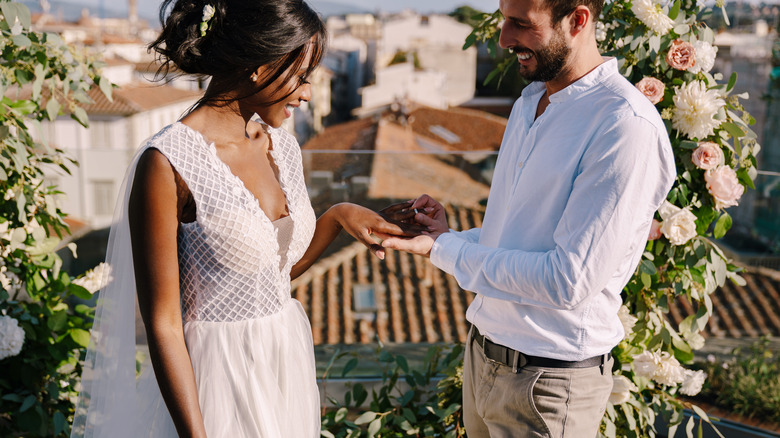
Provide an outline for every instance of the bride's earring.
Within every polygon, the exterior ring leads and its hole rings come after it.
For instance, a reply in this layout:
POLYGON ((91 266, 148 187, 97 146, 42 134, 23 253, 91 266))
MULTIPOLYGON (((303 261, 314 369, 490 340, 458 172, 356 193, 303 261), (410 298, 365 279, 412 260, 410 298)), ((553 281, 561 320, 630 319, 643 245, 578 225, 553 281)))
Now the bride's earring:
POLYGON ((257 82, 258 78, 258 76, 256 72, 250 76, 250 80, 253 82, 257 82))

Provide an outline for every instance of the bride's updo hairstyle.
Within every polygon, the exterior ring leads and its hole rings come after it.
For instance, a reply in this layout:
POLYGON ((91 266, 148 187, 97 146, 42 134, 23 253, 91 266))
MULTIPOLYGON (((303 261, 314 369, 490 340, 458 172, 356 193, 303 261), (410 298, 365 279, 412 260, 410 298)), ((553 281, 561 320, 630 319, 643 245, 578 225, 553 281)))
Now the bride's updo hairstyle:
MULTIPOLYGON (((160 8, 161 34, 148 48, 156 53, 161 66, 157 76, 178 72, 211 78, 211 83, 206 93, 196 105, 207 103, 222 105, 251 95, 268 86, 287 71, 285 83, 298 73, 307 53, 311 52, 311 62, 304 77, 300 79, 301 85, 321 61, 327 40, 325 26, 318 14, 302 0, 164 0, 160 8), (255 84, 249 79, 261 65, 269 67, 269 73, 260 79, 259 84, 255 84), (223 97, 229 91, 237 91, 238 95, 231 99, 223 97), (213 16, 203 12, 213 8, 213 16)), ((284 100, 288 96, 283 96, 271 104, 284 100)))

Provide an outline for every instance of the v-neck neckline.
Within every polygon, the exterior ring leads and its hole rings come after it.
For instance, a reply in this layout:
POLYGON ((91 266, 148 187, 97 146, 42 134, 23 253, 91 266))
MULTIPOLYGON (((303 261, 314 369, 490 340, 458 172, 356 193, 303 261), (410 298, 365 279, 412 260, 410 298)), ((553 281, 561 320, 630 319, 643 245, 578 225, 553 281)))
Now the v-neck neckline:
MULTIPOLYGON (((234 187, 238 187, 245 197, 248 197, 252 206, 265 218, 268 223, 272 225, 273 221, 261 206, 259 199, 246 185, 242 179, 232 172, 229 166, 223 161, 218 156, 215 143, 207 140, 203 134, 180 121, 177 121, 185 130, 194 134, 207 148, 218 166, 221 167, 226 176, 233 181, 234 187)), ((273 128, 260 122, 255 122, 269 127, 266 131, 268 133, 270 142, 268 151, 278 171, 277 181, 284 196, 287 215, 277 218, 277 220, 289 216, 292 220, 293 213, 286 184, 284 179, 282 166, 277 159, 277 151, 276 132, 273 128)))

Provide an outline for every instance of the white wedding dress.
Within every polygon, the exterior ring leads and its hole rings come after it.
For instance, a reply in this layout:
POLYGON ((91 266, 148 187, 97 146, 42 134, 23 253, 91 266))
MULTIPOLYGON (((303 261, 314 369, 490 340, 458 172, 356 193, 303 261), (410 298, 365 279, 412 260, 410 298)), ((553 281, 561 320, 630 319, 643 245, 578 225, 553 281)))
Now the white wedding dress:
MULTIPOLYGON (((141 149, 156 148, 165 155, 187 185, 195 200, 197 215, 196 222, 181 224, 178 238, 180 279, 185 339, 194 371, 202 414, 208 438, 312 438, 320 435, 319 395, 316 380, 311 328, 300 303, 290 297, 290 269, 306 250, 314 232, 315 218, 304 183, 300 150, 295 139, 284 130, 266 127, 271 137, 271 155, 278 168, 279 181, 287 200, 289 216, 272 223, 261 209, 255 197, 217 156, 215 146, 206 142, 199 133, 179 122, 165 128, 149 140, 141 149)), ((123 420, 132 437, 177 437, 147 357, 135 389, 134 421, 123 420)), ((85 414, 85 425, 74 421, 74 435, 77 427, 85 429, 84 436, 117 436, 117 429, 104 427, 102 417, 121 408, 101 408, 94 398, 82 410, 98 409, 97 415, 85 414)), ((97 359, 86 363, 99 369, 99 350, 97 359)))

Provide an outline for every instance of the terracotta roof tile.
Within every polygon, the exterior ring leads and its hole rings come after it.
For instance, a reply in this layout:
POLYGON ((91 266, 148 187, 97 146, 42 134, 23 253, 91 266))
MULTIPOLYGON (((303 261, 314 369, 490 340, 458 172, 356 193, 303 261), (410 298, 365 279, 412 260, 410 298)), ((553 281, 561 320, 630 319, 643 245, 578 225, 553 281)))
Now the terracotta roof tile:
POLYGON ((464 108, 450 108, 445 110, 426 107, 420 107, 410 112, 409 124, 417 135, 421 135, 442 145, 443 149, 462 151, 487 150, 497 151, 500 146, 507 123, 507 119, 490 114, 484 111, 464 108), (457 141, 450 143, 440 136, 435 134, 435 127, 440 127, 445 129, 456 136, 457 141))
POLYGON ((112 91, 113 101, 109 101, 103 94, 98 87, 91 87, 89 95, 93 102, 84 106, 88 114, 117 115, 125 116, 162 107, 173 103, 190 101, 194 102, 203 94, 199 92, 179 89, 165 85, 152 85, 140 83, 125 85, 112 91))
MULTIPOLYGON (((703 335, 708 337, 719 338, 739 338, 756 337, 767 335, 775 337, 780 336, 780 272, 765 268, 748 267, 742 274, 746 282, 746 286, 739 286, 728 280, 724 286, 717 289, 711 296, 713 307, 713 313, 703 335)), ((678 325, 686 317, 696 313, 694 306, 685 298, 678 298, 674 306, 670 306, 670 320, 678 325)))

